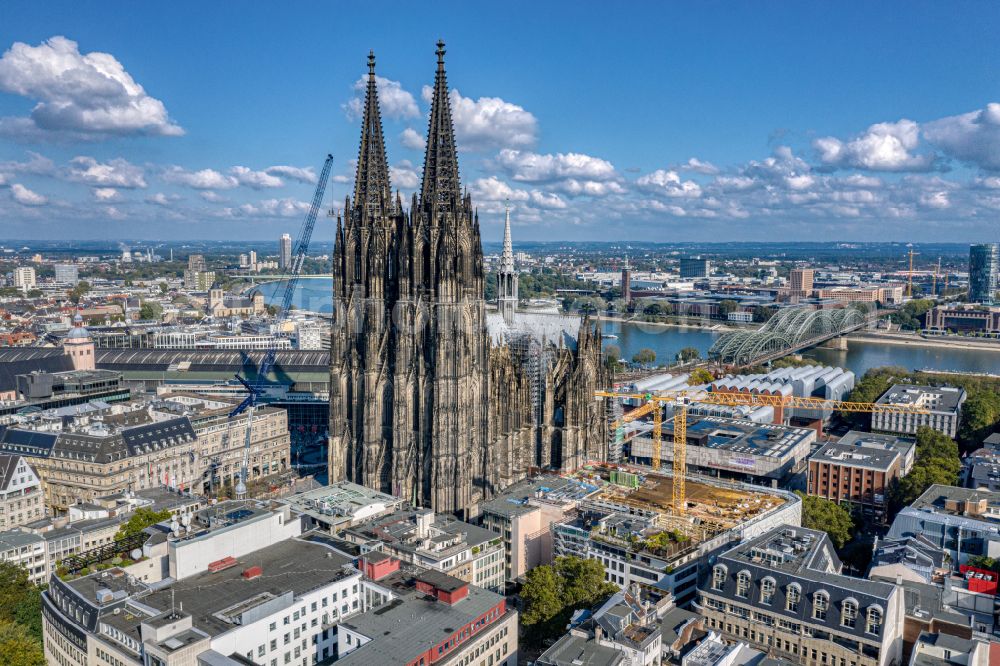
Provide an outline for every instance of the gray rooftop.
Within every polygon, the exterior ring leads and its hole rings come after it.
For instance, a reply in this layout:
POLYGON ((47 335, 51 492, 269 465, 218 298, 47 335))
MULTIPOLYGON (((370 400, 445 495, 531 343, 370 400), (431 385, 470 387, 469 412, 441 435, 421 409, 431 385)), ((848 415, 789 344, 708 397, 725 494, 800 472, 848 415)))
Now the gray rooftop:
POLYGON ((565 634, 553 645, 540 656, 536 663, 542 666, 617 666, 626 662, 624 653, 613 648, 599 645, 595 641, 572 634, 565 634))
MULTIPOLYGON (((344 620, 342 625, 372 639, 369 643, 339 659, 337 663, 345 666, 406 663, 424 653, 504 600, 501 595, 470 585, 467 597, 452 605, 439 601, 434 597, 413 591, 376 609, 344 620)), ((429 573, 421 572, 421 579, 429 573)))
POLYGON ((909 405, 918 404, 932 411, 943 412, 956 412, 966 395, 964 389, 953 387, 938 387, 903 384, 895 384, 878 399, 877 404, 900 404, 909 405))
POLYGON ((171 608, 172 601, 183 605, 184 612, 192 614, 194 626, 213 636, 227 631, 235 627, 216 616, 223 611, 259 599, 280 597, 290 592, 297 597, 304 593, 357 573, 350 560, 321 545, 293 539, 281 542, 238 558, 240 565, 214 573, 205 573, 178 581, 169 587, 156 591, 142 599, 143 604, 162 611, 171 608), (249 581, 242 578, 242 572, 252 566, 261 566, 263 574, 249 581))
POLYGON ((822 446, 809 457, 810 461, 868 469, 885 472, 889 471, 901 456, 900 450, 891 444, 883 444, 862 440, 845 443, 841 440, 836 442, 830 442, 822 446))

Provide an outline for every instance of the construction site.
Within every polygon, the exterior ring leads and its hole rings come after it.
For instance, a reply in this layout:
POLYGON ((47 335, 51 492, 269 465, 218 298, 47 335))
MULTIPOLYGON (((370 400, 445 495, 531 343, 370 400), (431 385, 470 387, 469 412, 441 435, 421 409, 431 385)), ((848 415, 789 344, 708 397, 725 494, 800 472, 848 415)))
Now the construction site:
POLYGON ((685 480, 686 499, 683 514, 679 516, 673 509, 674 481, 671 475, 652 472, 647 468, 594 464, 577 471, 572 476, 581 481, 595 486, 599 489, 587 498, 587 505, 596 509, 642 517, 650 521, 657 529, 666 530, 690 539, 686 545, 692 546, 733 529, 745 529, 764 517, 783 516, 787 513, 799 514, 798 501, 791 493, 707 478, 695 480, 690 477, 685 480))

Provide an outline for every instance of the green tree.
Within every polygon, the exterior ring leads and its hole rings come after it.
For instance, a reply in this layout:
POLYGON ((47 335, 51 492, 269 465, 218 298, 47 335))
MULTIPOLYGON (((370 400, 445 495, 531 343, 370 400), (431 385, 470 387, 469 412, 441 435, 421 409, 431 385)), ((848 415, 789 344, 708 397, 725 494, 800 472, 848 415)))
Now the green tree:
POLYGON ((162 316, 163 310, 162 306, 154 301, 143 301, 140 307, 139 314, 140 319, 145 320, 158 320, 162 316))
POLYGON ((41 642, 35 639, 26 627, 17 623, 5 621, 0 621, 0 662, 6 666, 44 666, 45 662, 44 654, 41 642))
POLYGON ((563 605, 575 609, 587 606, 617 591, 618 587, 606 582, 604 568, 598 560, 573 557, 557 557, 553 568, 562 581, 562 592, 561 596, 563 605))
POLYGON ((655 363, 656 355, 655 351, 649 348, 641 348, 632 358, 633 362, 644 365, 655 363))
POLYGON ((753 309, 752 314, 754 323, 762 323, 766 322, 775 314, 776 310, 770 307, 757 305, 753 309))
POLYGON ((696 368, 689 374, 688 383, 692 385, 708 384, 714 381, 714 377, 711 372, 704 368, 696 368))
POLYGON ((522 587, 520 595, 525 609, 520 621, 526 626, 530 627, 549 622, 553 618, 564 608, 561 598, 561 586, 556 573, 552 566, 544 565, 533 568, 527 573, 525 583, 522 587))
POLYGON ((685 347, 680 350, 677 355, 678 360, 682 362, 687 362, 700 359, 701 355, 699 350, 694 347, 685 347))
POLYGON ((31 583, 27 570, 16 564, 0 560, 0 622, 12 622, 23 626, 30 636, 40 644, 42 640, 41 598, 39 588, 31 583))
POLYGON ((69 295, 70 299, 74 304, 78 304, 81 300, 83 296, 91 290, 91 286, 89 282, 85 281, 80 281, 70 290, 69 295))
POLYGON ((614 372, 620 370, 621 349, 616 345, 612 344, 603 347, 604 364, 610 370, 614 372))
POLYGON ((618 586, 604 581, 604 569, 600 561, 569 556, 556 558, 554 564, 539 566, 528 572, 521 594, 526 608, 521 620, 529 631, 529 638, 536 643, 563 633, 571 615, 576 610, 596 605, 618 590, 618 586))
POLYGON ((160 282, 159 285, 160 294, 165 295, 169 292, 169 287, 167 283, 165 282, 160 282))
POLYGON ((959 439, 970 448, 979 444, 991 434, 1000 418, 1000 394, 994 391, 983 390, 970 393, 962 408, 962 414, 959 431, 959 439))
POLYGON ((718 304, 718 312, 722 317, 726 317, 738 308, 738 304, 735 300, 729 299, 723 299, 718 304))
POLYGON ((805 495, 800 491, 796 491, 802 500, 802 526, 808 528, 826 532, 836 548, 840 549, 850 540, 854 530, 854 523, 848 510, 833 501, 823 498, 805 495))
POLYGON ((900 480, 894 489, 891 498, 893 508, 897 510, 902 507, 910 504, 934 484, 953 485, 957 484, 961 468, 958 445, 944 433, 922 425, 917 432, 917 438, 915 460, 913 467, 908 475, 900 480))
POLYGON ((121 540, 141 532, 148 527, 164 521, 169 520, 172 514, 169 510, 154 511, 147 507, 139 507, 132 515, 126 523, 124 523, 116 535, 116 540, 121 540))

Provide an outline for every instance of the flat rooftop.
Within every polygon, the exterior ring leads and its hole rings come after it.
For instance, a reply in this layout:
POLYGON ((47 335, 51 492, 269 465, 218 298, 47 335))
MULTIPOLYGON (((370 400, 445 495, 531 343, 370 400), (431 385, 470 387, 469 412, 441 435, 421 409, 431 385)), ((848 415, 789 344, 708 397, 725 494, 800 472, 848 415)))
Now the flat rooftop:
POLYGON ((1000 492, 933 484, 909 506, 913 509, 931 511, 935 513, 974 518, 978 518, 995 522, 1000 516, 1000 492), (971 503, 984 507, 982 511, 970 511, 966 503, 971 503))
POLYGON ((895 384, 878 399, 877 404, 892 404, 915 405, 920 406, 932 411, 956 413, 965 397, 966 393, 963 389, 955 387, 936 387, 919 385, 895 384))
POLYGON ((340 624, 373 640, 336 661, 346 666, 407 663, 430 649, 504 600, 502 595, 470 585, 468 596, 452 605, 438 601, 433 597, 415 591, 406 596, 394 600, 376 609, 345 620, 340 624))
POLYGON ((289 504, 298 511, 309 514, 324 515, 352 516, 367 507, 377 504, 383 504, 389 507, 403 504, 403 499, 347 481, 340 481, 327 486, 323 486, 284 498, 283 503, 289 504))
MULTIPOLYGON (((790 455, 801 443, 814 440, 815 430, 769 423, 759 423, 744 419, 735 419, 713 416, 689 416, 687 427, 687 446, 699 446, 742 454, 768 457, 780 459, 790 455)), ((663 423, 663 440, 673 440, 673 422, 663 423)))
POLYGON ((214 573, 204 573, 182 580, 142 598, 142 604, 164 612, 175 604, 191 615, 195 627, 213 636, 239 626, 222 620, 217 614, 249 603, 277 598, 290 592, 295 596, 356 574, 351 560, 320 544, 290 539, 238 558, 239 565, 214 573), (241 572, 252 566, 262 567, 262 575, 250 580, 243 579, 241 572))
POLYGON ((543 666, 617 666, 625 662, 625 654, 617 649, 597 644, 594 640, 571 634, 565 634, 558 640, 539 657, 537 663, 543 666))
POLYGON ((510 517, 527 513, 536 509, 528 501, 533 499, 555 504, 575 502, 597 491, 598 486, 574 479, 555 476, 546 476, 529 479, 516 483, 503 491, 482 506, 484 513, 510 517))
POLYGON ((891 444, 879 444, 861 441, 853 443, 846 443, 842 441, 826 443, 810 456, 809 460, 814 462, 835 464, 884 472, 888 472, 901 456, 900 450, 891 444))

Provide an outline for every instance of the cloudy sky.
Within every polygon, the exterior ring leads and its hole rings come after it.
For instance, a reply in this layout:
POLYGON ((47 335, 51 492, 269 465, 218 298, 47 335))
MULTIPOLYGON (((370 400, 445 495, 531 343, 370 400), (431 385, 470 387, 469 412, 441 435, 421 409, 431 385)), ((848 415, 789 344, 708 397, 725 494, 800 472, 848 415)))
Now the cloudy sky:
MULTIPOLYGON (((516 237, 534 240, 1000 240, 1000 13, 994 3, 852 2, 826 3, 644 2, 627 11, 619 2, 436 3, 436 8, 416 12, 414 3, 113 3, 43 3, 6 0, 0 9, 0 238, 272 239, 298 228, 326 152, 337 157, 327 201, 339 207, 350 187, 359 132, 358 116, 368 49, 375 50, 393 186, 408 197, 419 185, 436 39, 444 38, 463 182, 478 205, 487 241, 500 239, 503 201, 511 200, 516 237)), ((333 235, 329 224, 316 233, 324 240, 333 235)))

